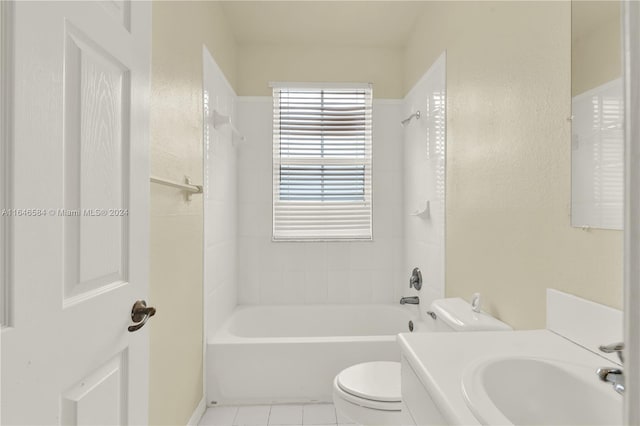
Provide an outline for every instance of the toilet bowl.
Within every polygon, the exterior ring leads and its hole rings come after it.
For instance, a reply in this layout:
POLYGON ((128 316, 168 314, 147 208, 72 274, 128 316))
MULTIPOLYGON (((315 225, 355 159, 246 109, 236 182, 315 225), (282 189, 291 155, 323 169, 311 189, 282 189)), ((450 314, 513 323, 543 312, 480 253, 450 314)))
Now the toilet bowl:
POLYGON ((360 424, 371 425, 404 425, 413 424, 402 409, 400 378, 400 362, 379 361, 359 364, 349 367, 342 371, 334 378, 333 387, 333 399, 335 407, 342 415, 360 424))
MULTIPOLYGON (((404 408, 401 392, 401 368, 399 362, 379 361, 353 365, 343 370, 333 380, 333 401, 336 408, 342 415, 361 425, 382 425, 387 426, 414 425, 413 421, 409 413, 404 408)), ((441 331, 488 331, 511 330, 510 326, 483 312, 475 312, 470 304, 459 298, 437 300, 432 303, 429 312, 430 317, 439 323, 434 329, 441 331)))

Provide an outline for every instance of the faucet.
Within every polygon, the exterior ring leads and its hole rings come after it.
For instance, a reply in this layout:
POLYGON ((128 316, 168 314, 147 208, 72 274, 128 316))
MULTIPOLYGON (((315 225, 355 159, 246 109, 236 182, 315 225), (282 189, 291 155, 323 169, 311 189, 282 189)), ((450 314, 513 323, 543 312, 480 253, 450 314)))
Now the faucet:
POLYGON ((605 353, 617 353, 618 356, 622 364, 623 362, 624 364, 624 358, 623 354, 624 348, 624 343, 620 342, 621 343, 616 343, 608 345, 600 345, 599 350, 605 353))
MULTIPOLYGON (((615 391, 620 394, 624 394, 625 388, 625 379, 623 369, 615 367, 612 368, 608 367, 598 368, 596 372, 600 380, 612 384, 615 391)), ((616 343, 608 345, 603 345, 598 348, 605 353, 617 353, 621 362, 624 362, 623 349, 624 351, 624 343, 616 343)))
POLYGON ((401 305, 408 304, 418 305, 419 303, 419 297, 417 296, 413 296, 409 297, 403 297, 400 299, 400 303, 401 305))

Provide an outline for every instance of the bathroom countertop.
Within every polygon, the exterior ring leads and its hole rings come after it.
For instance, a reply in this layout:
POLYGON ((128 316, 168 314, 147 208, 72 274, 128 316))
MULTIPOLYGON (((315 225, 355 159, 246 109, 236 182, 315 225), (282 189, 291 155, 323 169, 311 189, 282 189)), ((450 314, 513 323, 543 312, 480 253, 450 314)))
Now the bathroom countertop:
MULTIPOLYGON (((462 378, 468 368, 483 360, 500 357, 519 356, 545 358, 593 368, 595 381, 597 378, 595 372, 598 367, 615 366, 612 362, 579 346, 563 337, 548 330, 533 330, 529 331, 460 332, 424 333, 417 334, 403 333, 397 337, 403 355, 409 362, 447 421, 450 425, 473 425, 480 424, 467 405, 463 391, 462 378)), ((603 382, 601 386, 610 386, 603 382)))

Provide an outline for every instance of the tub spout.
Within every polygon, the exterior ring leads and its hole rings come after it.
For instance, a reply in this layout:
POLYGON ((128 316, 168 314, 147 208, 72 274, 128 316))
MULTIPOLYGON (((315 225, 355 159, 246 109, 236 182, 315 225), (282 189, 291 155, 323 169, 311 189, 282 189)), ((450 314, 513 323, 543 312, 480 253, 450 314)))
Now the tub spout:
POLYGON ((410 297, 403 297, 400 299, 400 303, 401 305, 408 304, 418 305, 419 303, 419 297, 417 296, 414 296, 410 297))

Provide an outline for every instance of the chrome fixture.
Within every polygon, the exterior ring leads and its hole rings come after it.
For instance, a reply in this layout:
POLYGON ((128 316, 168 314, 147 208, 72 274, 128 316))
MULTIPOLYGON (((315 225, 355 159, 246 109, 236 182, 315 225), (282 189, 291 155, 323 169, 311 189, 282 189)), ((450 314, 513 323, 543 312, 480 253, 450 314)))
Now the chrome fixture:
POLYGON ((405 119, 401 121, 402 126, 404 126, 410 122, 413 118, 418 119, 420 119, 421 115, 421 112, 418 110, 405 119))
POLYGON ((472 311, 476 313, 480 313, 481 311, 481 297, 480 293, 474 293, 472 297, 471 305, 472 309, 472 311))
POLYGON ((402 297, 400 301, 400 303, 401 305, 408 304, 418 305, 419 303, 419 297, 417 296, 413 296, 409 297, 402 297))
POLYGON ((409 281, 410 287, 411 288, 415 288, 416 290, 420 290, 422 286, 422 275, 420 269, 416 266, 412 271, 412 273, 409 281))
POLYGON ((151 176, 150 178, 150 182, 159 184, 179 189, 186 192, 186 200, 189 201, 191 200, 191 195, 199 194, 203 193, 203 185, 196 185, 192 183, 189 177, 185 176, 185 183, 180 183, 162 178, 151 176))
POLYGON ((410 320, 408 323, 408 327, 410 332, 413 332, 414 328, 414 324, 413 321, 410 320))
MULTIPOLYGON (((600 380, 612 384, 615 391, 620 394, 624 394, 625 388, 625 379, 623 369, 616 367, 604 367, 598 369, 596 372, 600 380)), ((624 362, 623 352, 624 348, 624 343, 623 342, 606 345, 602 345, 598 348, 605 353, 617 353, 621 361, 624 362)))
POLYGON ((609 345, 600 345, 599 350, 605 353, 617 353, 618 356, 622 364, 623 362, 624 364, 624 357, 623 353, 624 349, 624 345, 623 341, 618 343, 614 343, 609 345))
MULTIPOLYGON (((239 139, 240 142, 245 142, 246 138, 233 124, 230 116, 221 114, 216 110, 214 110, 212 119, 213 123, 213 127, 216 129, 220 129, 222 126, 226 125, 231 129, 232 135, 236 135, 239 139)), ((235 144, 233 140, 232 138, 232 143, 235 144)))
POLYGON ((434 320, 438 319, 437 318, 437 314, 435 312, 431 311, 427 311, 426 313, 434 320))
POLYGON ((620 394, 624 394, 625 388, 625 380, 623 370, 618 368, 600 368, 596 371, 600 379, 601 380, 612 384, 615 391, 620 394))

